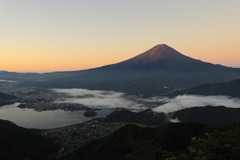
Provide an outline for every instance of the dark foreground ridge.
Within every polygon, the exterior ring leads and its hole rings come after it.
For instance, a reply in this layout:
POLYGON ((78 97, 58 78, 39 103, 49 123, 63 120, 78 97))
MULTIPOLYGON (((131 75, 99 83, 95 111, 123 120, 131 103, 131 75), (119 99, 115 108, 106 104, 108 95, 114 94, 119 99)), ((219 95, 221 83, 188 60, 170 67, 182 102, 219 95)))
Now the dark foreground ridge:
POLYGON ((59 150, 60 146, 51 140, 34 133, 27 129, 20 127, 9 121, 4 120, 0 120, 0 159, 3 160, 21 160, 25 158, 27 158, 37 160, 42 160, 46 159, 47 156, 59 150))
POLYGON ((187 146, 191 144, 191 137, 198 136, 205 132, 208 128, 204 125, 189 123, 180 123, 178 124, 168 124, 164 126, 157 128, 142 128, 135 125, 127 125, 108 136, 100 140, 94 141, 82 147, 69 157, 66 157, 66 159, 73 159, 77 156, 77 159, 91 160, 96 159, 106 159, 104 160, 117 159, 121 160, 124 159, 130 159, 126 157, 133 154, 135 149, 139 149, 144 152, 133 157, 136 159, 142 156, 144 156, 140 159, 151 159, 151 154, 156 154, 156 148, 160 147, 165 150, 172 151, 177 151, 184 150, 187 146), (140 145, 147 145, 145 146, 150 148, 134 148, 137 147, 145 147, 140 145))
POLYGON ((9 104, 15 103, 18 98, 14 96, 2 93, 0 93, 0 106, 4 105, 9 104))
POLYGON ((175 160, 212 159, 221 159, 219 160, 232 159, 236 160, 240 159, 239 152, 240 151, 238 141, 240 137, 240 123, 235 123, 231 125, 213 129, 197 123, 172 123, 156 128, 143 128, 133 125, 127 125, 108 136, 102 139, 94 141, 80 148, 74 153, 63 158, 67 160, 72 159, 79 159, 90 160, 99 159, 110 160, 114 159, 121 160, 146 160, 144 159, 153 160, 164 160, 168 159, 175 160))
POLYGON ((240 117, 240 109, 228 108, 221 106, 215 107, 208 106, 204 107, 195 107, 181 110, 171 114, 171 118, 175 118, 185 122, 177 123, 168 123, 166 114, 156 113, 149 109, 138 113, 134 113, 126 110, 118 111, 114 112, 105 119, 97 119, 81 124, 74 125, 66 127, 47 130, 34 130, 34 131, 52 139, 50 140, 34 133, 31 130, 20 127, 8 121, 0 120, 0 159, 30 159, 34 160, 51 158, 52 159, 58 158, 67 155, 61 159, 71 160, 82 159, 86 160, 99 159, 104 159, 108 160, 113 159, 128 160, 143 159, 156 160, 154 159, 163 160, 170 158, 177 157, 177 159, 188 160, 194 159, 198 156, 192 148, 196 150, 201 150, 204 154, 199 156, 210 156, 205 154, 213 153, 215 160, 219 153, 219 148, 224 158, 229 157, 235 160, 233 156, 238 157, 240 151, 237 143, 240 139, 240 123, 229 124, 236 120, 240 117), (144 123, 152 127, 147 129, 146 125, 134 125, 128 123, 144 123), (53 140, 61 144, 61 148, 55 143, 51 140, 53 140), (216 128, 212 128, 208 126, 219 126, 220 123, 221 127, 216 128), (124 125, 125 126, 117 130, 116 129, 124 125), (221 126, 225 124, 229 125, 227 126, 221 126), (143 128, 138 126, 145 126, 143 128))

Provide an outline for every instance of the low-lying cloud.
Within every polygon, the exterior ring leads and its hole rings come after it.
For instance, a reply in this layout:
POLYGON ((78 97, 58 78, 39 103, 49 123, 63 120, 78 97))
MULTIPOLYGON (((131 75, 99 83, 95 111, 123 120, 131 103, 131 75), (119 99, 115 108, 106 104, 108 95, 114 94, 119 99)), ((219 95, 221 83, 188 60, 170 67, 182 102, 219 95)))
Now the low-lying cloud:
POLYGON ((126 96, 126 94, 121 92, 109 91, 94 90, 80 89, 54 89, 55 92, 68 94, 69 96, 56 101, 56 103, 74 103, 81 104, 90 108, 97 109, 121 108, 133 110, 137 110, 137 111, 149 108, 152 108, 156 112, 161 112, 168 113, 187 108, 197 107, 203 107, 208 105, 211 106, 225 106, 231 108, 240 108, 240 99, 223 96, 210 96, 188 95, 183 95, 175 97, 170 99, 165 97, 157 97, 143 98, 136 96, 126 96))
POLYGON ((16 83, 18 81, 14 81, 4 80, 0 80, 0 82, 5 82, 12 83, 16 83))
POLYGON ((66 98, 61 100, 55 101, 58 103, 74 103, 81 104, 87 106, 91 108, 101 108, 99 109, 108 108, 123 108, 132 109, 136 110, 143 109, 141 104, 139 104, 127 98, 124 93, 111 91, 88 90, 86 90, 88 89, 55 89, 53 90, 59 93, 66 93, 72 96, 70 97, 72 98, 66 98))
POLYGON ((172 112, 183 109, 188 108, 197 107, 195 106, 203 107, 208 105, 211 106, 225 106, 231 108, 240 108, 240 99, 228 97, 226 96, 208 96, 190 95, 180 95, 182 96, 178 96, 172 99, 168 99, 168 102, 165 104, 155 108, 153 110, 157 112, 163 112, 167 113, 172 112))

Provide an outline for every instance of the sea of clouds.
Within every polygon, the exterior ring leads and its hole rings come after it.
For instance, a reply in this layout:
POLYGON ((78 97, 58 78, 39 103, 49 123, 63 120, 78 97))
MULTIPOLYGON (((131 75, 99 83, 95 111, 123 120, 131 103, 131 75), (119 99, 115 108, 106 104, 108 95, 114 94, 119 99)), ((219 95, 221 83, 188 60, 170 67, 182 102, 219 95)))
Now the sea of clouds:
POLYGON ((208 105, 213 106, 225 106, 231 108, 240 108, 240 99, 236 98, 233 98, 225 96, 210 96, 188 95, 183 95, 175 97, 176 98, 156 97, 145 98, 134 96, 129 96, 121 92, 109 91, 93 90, 81 89, 53 89, 55 92, 68 94, 69 98, 63 98, 56 101, 56 103, 76 103, 84 105, 94 109, 99 109, 120 108, 124 108, 129 109, 135 111, 143 110, 149 108, 150 104, 152 104, 151 107, 155 112, 162 112, 166 113, 173 112, 179 110, 198 106, 199 107, 203 107, 208 105), (156 105, 160 103, 162 105, 156 105))
POLYGON ((153 109, 154 111, 159 112, 163 112, 167 113, 172 112, 183 109, 188 108, 194 107, 199 106, 197 107, 212 106, 225 106, 231 108, 240 108, 240 99, 228 97, 226 96, 209 96, 191 95, 183 95, 170 99, 168 99, 166 104, 157 107, 153 109))
POLYGON ((89 90, 85 89, 55 89, 53 90, 59 93, 65 93, 73 97, 67 98, 56 101, 58 103, 76 103, 84 105, 89 107, 95 109, 124 108, 134 110, 144 109, 144 106, 142 109, 142 105, 135 102, 127 98, 126 97, 124 93, 111 91, 90 90, 89 90))

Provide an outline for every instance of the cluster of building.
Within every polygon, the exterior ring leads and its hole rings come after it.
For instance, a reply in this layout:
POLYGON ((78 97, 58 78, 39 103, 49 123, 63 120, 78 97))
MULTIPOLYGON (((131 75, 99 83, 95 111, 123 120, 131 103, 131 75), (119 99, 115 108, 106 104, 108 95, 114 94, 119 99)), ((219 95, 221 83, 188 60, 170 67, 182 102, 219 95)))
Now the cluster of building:
POLYGON ((15 86, 11 87, 7 86, 9 87, 0 87, 2 93, 6 93, 12 95, 13 95, 18 98, 18 102, 22 103, 21 108, 31 108, 39 111, 50 110, 55 110, 60 109, 68 111, 87 109, 89 107, 84 106, 80 104, 68 103, 57 103, 54 101, 59 100, 60 100, 64 98, 68 98, 70 96, 69 95, 62 93, 58 93, 51 90, 37 88, 29 87, 17 87, 15 86))
MULTIPOLYGON (((117 122, 105 122, 101 119, 94 119, 86 122, 60 128, 40 130, 40 134, 53 140, 61 145, 62 147, 59 152, 54 155, 53 154, 54 158, 59 158, 67 154, 72 152, 77 149, 77 148, 94 140, 99 139, 106 136, 110 134, 121 127, 125 125, 125 123, 117 122)), ((22 104, 18 107, 25 108, 30 108, 41 111, 48 110, 54 110, 59 109, 71 111, 78 110, 88 110, 89 108, 80 104, 64 103, 56 103, 56 100, 60 100, 71 96, 63 93, 58 93, 51 90, 37 88, 23 87, 17 87, 11 84, 7 86, 0 86, 1 92, 13 95, 19 99, 16 101, 22 104)))
POLYGON ((69 126, 65 127, 57 128, 55 129, 41 130, 41 135, 48 137, 61 145, 62 147, 56 155, 54 155, 55 158, 59 158, 67 154, 72 152, 78 148, 79 147, 92 141, 93 140, 99 139, 106 136, 110 134, 119 128, 125 125, 125 123, 115 122, 108 123, 106 122, 102 122, 102 119, 95 119, 86 122, 69 126))

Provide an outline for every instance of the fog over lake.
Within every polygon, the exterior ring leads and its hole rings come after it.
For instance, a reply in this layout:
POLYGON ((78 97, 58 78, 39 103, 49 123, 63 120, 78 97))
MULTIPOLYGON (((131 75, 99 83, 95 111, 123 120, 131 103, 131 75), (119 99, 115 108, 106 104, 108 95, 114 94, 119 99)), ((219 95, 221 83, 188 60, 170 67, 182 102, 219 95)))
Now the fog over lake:
POLYGON ((202 107, 210 105, 208 106, 225 106, 229 108, 240 108, 240 99, 236 98, 232 98, 227 96, 210 96, 192 95, 182 95, 171 99, 165 99, 166 104, 159 106, 153 109, 154 111, 159 112, 166 112, 164 113, 172 112, 183 109, 188 108, 197 107, 195 106, 202 107))
POLYGON ((134 110, 141 110, 143 109, 142 104, 140 104, 131 99, 128 98, 125 94, 125 93, 110 91, 95 90, 79 89, 73 88, 75 89, 52 89, 55 91, 59 93, 65 93, 72 97, 68 98, 63 98, 56 101, 54 102, 59 103, 76 103, 81 104, 87 106, 91 108, 98 109, 117 108, 124 108, 134 110))
POLYGON ((188 108, 199 106, 203 107, 208 105, 213 106, 225 106, 231 108, 240 108, 240 99, 236 98, 232 98, 227 96, 212 96, 190 95, 181 95, 174 98, 169 98, 160 96, 156 96, 148 98, 144 98, 136 96, 131 97, 125 94, 120 92, 108 91, 93 90, 81 89, 54 89, 56 92, 69 94, 70 98, 67 98, 56 101, 56 103, 76 103, 85 105, 91 108, 105 109, 108 108, 124 108, 137 111, 142 110, 148 108, 152 108, 156 112, 162 112, 167 113, 172 112, 183 109, 188 108))
POLYGON ((14 83, 18 81, 14 81, 4 80, 0 80, 0 82, 3 82, 14 83))
POLYGON ((96 118, 101 118, 105 117, 109 114, 114 110, 118 108, 122 108, 129 109, 136 112, 149 108, 156 112, 162 112, 167 113, 172 112, 183 109, 197 106, 201 106, 203 107, 209 105, 214 106, 218 106, 222 105, 231 108, 240 108, 240 99, 223 96, 210 96, 188 95, 184 95, 178 96, 174 98, 169 98, 158 96, 148 98, 144 98, 137 96, 126 95, 125 93, 110 91, 93 90, 81 89, 53 89, 53 91, 60 93, 65 93, 66 95, 62 97, 55 101, 55 103, 74 103, 81 104, 89 108, 93 109, 97 109, 97 115, 94 117, 85 117, 83 114, 86 110, 72 111, 54 110, 37 112, 32 109, 25 108, 23 109, 16 107, 21 103, 16 103, 11 105, 7 105, 0 107, 0 119, 10 120, 20 126, 28 128, 40 128, 44 129, 61 127, 74 124, 79 123, 96 118))

